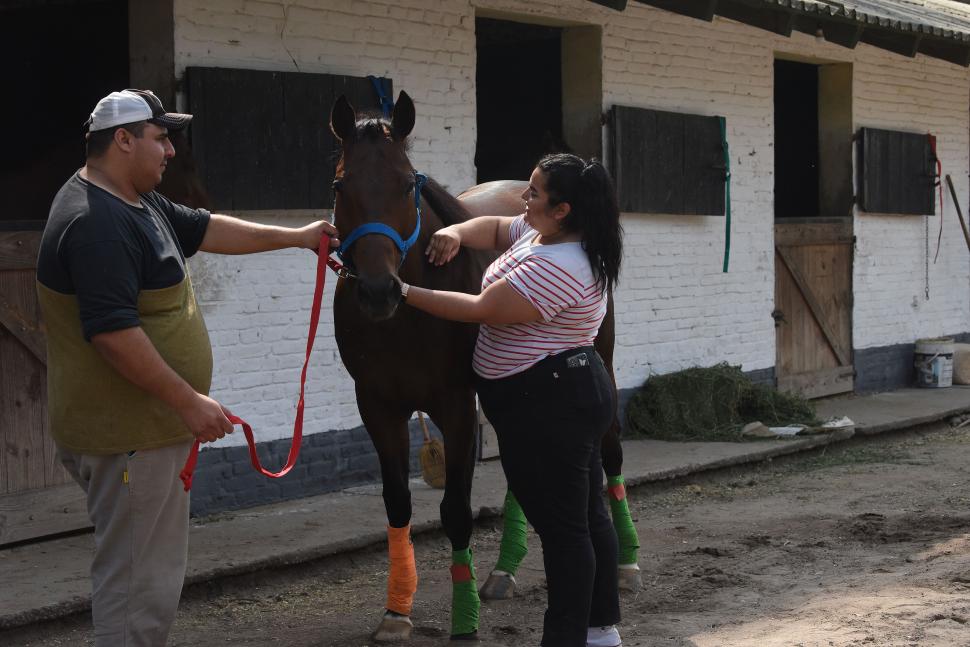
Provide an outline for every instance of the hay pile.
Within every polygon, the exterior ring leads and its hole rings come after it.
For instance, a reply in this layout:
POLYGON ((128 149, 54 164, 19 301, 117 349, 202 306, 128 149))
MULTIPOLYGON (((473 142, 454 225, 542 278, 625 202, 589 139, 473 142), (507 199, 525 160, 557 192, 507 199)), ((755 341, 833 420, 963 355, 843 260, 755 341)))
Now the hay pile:
POLYGON ((709 368, 692 368, 670 374, 654 376, 648 379, 632 397, 626 408, 627 429, 635 435, 657 439, 681 441, 740 440, 739 429, 748 422, 759 421, 769 426, 782 426, 792 424, 815 425, 819 423, 812 406, 802 397, 781 393, 768 386, 754 383, 742 374, 740 367, 723 363, 709 368))

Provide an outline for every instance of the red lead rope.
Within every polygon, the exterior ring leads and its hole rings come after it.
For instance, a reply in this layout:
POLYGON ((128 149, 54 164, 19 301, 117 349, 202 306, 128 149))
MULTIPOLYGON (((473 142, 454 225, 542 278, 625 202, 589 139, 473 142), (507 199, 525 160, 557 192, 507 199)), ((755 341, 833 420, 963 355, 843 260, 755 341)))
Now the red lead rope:
MULTIPOLYGON (((309 361, 318 325, 326 275, 326 267, 330 266, 338 274, 343 268, 340 264, 329 257, 330 239, 328 235, 322 235, 319 250, 325 250, 322 254, 318 251, 318 258, 316 274, 316 281, 311 312, 305 359, 301 375, 300 392, 291 445, 286 464, 279 472, 274 473, 263 467, 257 455, 253 433, 250 425, 239 417, 231 414, 227 416, 232 425, 242 425, 249 448, 251 463, 257 471, 270 478, 279 478, 287 474, 295 465, 301 445, 304 407, 304 392, 309 361)), ((185 491, 190 491, 193 474, 197 462, 200 445, 200 440, 195 441, 180 475, 185 491)))

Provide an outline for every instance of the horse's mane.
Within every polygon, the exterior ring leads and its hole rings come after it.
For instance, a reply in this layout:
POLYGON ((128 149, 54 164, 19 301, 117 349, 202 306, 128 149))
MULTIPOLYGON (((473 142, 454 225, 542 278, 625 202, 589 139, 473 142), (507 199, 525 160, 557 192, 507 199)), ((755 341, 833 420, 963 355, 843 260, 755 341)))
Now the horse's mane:
MULTIPOLYGON (((463 222, 471 219, 472 215, 457 198, 452 195, 434 179, 429 177, 422 190, 422 195, 433 210, 446 226, 463 222)), ((356 137, 358 141, 374 141, 389 137, 391 125, 388 120, 378 117, 366 117, 356 121, 356 137)))
POLYGON ((467 221, 473 217, 464 205, 430 176, 422 191, 422 195, 433 210, 446 226, 467 221))

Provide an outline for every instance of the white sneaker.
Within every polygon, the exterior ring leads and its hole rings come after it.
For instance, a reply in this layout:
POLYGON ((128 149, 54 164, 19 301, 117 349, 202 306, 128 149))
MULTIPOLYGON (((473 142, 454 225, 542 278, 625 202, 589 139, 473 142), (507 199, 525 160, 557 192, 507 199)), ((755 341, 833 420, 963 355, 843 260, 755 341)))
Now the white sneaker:
POLYGON ((615 625, 604 627, 589 627, 587 635, 587 647, 621 647, 622 643, 619 633, 615 625))

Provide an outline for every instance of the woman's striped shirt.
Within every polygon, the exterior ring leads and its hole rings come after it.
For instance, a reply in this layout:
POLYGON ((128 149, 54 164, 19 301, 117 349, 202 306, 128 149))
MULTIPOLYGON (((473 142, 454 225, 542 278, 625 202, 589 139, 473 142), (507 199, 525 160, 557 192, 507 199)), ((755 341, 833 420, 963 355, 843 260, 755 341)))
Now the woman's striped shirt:
POLYGON ((538 233, 524 222, 524 216, 520 215, 513 220, 510 229, 511 247, 489 266, 483 278, 482 290, 504 278, 514 289, 535 306, 542 316, 541 320, 529 323, 481 326, 473 358, 473 368, 480 377, 495 379, 522 372, 546 357, 574 348, 592 344, 606 312, 607 304, 606 294, 596 283, 588 258, 580 241, 545 245, 536 244, 538 233))

